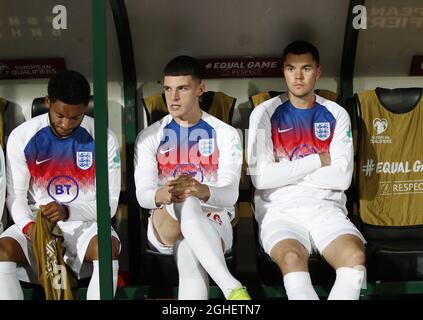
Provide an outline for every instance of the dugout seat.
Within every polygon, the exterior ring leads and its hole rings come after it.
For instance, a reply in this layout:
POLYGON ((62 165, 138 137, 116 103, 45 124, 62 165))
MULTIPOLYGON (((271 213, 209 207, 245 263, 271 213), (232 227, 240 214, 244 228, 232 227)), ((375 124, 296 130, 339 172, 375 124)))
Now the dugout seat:
MULTIPOLYGON (((173 255, 164 255, 149 247, 146 233, 148 222, 149 210, 142 208, 142 219, 143 223, 142 242, 143 247, 141 260, 142 262, 142 273, 143 275, 142 284, 160 287, 178 286, 178 273, 174 257, 173 255)), ((229 96, 222 92, 206 91, 200 98, 200 105, 201 109, 210 114, 229 124, 232 122, 233 110, 236 102, 236 98, 229 96)), ((168 114, 165 97, 164 94, 156 94, 142 98, 142 103, 147 115, 148 125, 152 124, 168 114)), ((225 254, 225 259, 230 271, 234 273, 236 265, 236 253, 235 249, 237 236, 236 227, 239 217, 238 213, 232 222, 233 230, 233 245, 231 250, 225 254)), ((211 286, 214 283, 210 281, 211 286)))
MULTIPOLYGON (((264 250, 259 241, 259 226, 254 218, 254 233, 256 244, 256 261, 258 274, 261 285, 269 286, 280 285, 283 281, 281 272, 278 266, 264 250)), ((308 266, 313 284, 325 287, 332 286, 335 279, 335 272, 331 266, 317 253, 312 253, 309 258, 308 266)), ((271 91, 267 92, 261 92, 254 95, 249 98, 251 104, 253 108, 258 106, 261 103, 269 99, 277 96, 283 93, 278 91, 271 91)), ((336 93, 328 90, 315 90, 315 93, 330 100, 335 101, 338 97, 336 93)), ((254 205, 254 187, 251 182, 251 207, 253 212, 255 212, 254 205)))
MULTIPOLYGON (((202 110, 216 117, 226 123, 231 124, 236 98, 230 96, 222 92, 206 91, 200 98, 200 106, 202 110)), ((160 94, 159 93, 143 98, 141 101, 147 116, 148 125, 152 124, 165 116, 168 112, 164 93, 160 94)))
POLYGON ((423 121, 423 88, 405 88, 389 89, 378 88, 374 90, 364 91, 354 95, 354 103, 358 137, 357 148, 357 175, 356 192, 358 200, 358 225, 363 235, 368 242, 366 246, 368 281, 412 281, 423 280, 423 188, 419 191, 423 177, 423 170, 419 170, 423 155, 421 145, 423 137, 422 125, 423 121))
MULTIPOLYGON (((255 107, 261 103, 265 101, 275 97, 285 92, 283 91, 269 91, 265 92, 260 92, 250 96, 249 100, 252 107, 255 107)), ((337 102, 340 100, 340 96, 339 96, 334 92, 329 90, 321 89, 317 89, 313 92, 318 95, 322 97, 332 101, 337 102)))
MULTIPOLYGON (((32 118, 45 113, 48 111, 47 107, 45 104, 45 98, 43 97, 38 97, 33 100, 31 110, 31 118, 32 118)), ((85 114, 92 117, 94 116, 94 109, 93 96, 90 96, 90 97, 87 110, 86 110, 85 114)))

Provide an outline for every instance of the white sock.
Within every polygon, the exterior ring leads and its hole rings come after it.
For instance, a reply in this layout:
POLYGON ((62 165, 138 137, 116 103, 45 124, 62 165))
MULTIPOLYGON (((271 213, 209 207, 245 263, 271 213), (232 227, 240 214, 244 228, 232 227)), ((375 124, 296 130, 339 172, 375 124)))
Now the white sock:
POLYGON ((180 223, 181 231, 188 244, 203 267, 219 287, 227 298, 233 288, 241 286, 241 283, 232 276, 227 267, 222 248, 222 244, 220 236, 210 223, 209 219, 204 215, 198 198, 193 197, 189 197, 183 203, 174 204, 174 211, 180 223))
POLYGON ((312 285, 312 284, 309 272, 290 272, 283 277, 285 290, 289 300, 319 300, 319 298, 312 285))
MULTIPOLYGON (((94 259, 93 264, 93 271, 90 282, 88 286, 86 297, 87 300, 100 300, 100 294, 99 271, 99 261, 94 259)), ((119 264, 118 260, 112 260, 113 292, 113 296, 115 295, 117 286, 118 274, 119 264)))
POLYGON ((361 289, 364 281, 365 275, 365 267, 360 265, 352 267, 341 267, 336 270, 336 279, 334 284, 329 295, 328 300, 359 300, 360 294, 361 289))
POLYGON ((175 257, 178 269, 179 278, 178 300, 207 300, 208 298, 209 283, 208 274, 201 265, 185 239, 182 239, 175 244, 175 257))
POLYGON ((24 300, 23 292, 17 277, 16 268, 16 262, 0 262, 0 300, 24 300))

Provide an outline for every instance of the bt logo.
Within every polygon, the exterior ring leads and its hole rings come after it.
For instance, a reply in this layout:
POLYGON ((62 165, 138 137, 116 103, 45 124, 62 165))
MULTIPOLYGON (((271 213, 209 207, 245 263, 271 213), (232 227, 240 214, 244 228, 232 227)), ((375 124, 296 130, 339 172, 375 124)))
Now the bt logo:
POLYGON ((76 180, 70 176, 60 175, 62 176, 57 176, 52 178, 49 183, 47 187, 48 194, 56 201, 63 203, 69 203, 77 198, 79 192, 79 188, 78 184, 76 180))

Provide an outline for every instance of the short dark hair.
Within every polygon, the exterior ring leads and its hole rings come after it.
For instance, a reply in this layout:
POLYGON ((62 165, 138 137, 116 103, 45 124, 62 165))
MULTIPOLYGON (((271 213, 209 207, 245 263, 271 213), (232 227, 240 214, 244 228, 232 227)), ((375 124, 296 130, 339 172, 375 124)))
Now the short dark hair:
POLYGON ((185 56, 181 55, 183 56, 178 56, 169 61, 163 70, 164 76, 192 76, 193 79, 201 80, 201 70, 198 61, 194 58, 190 56, 185 56))
POLYGON ((304 41, 294 41, 285 47, 282 57, 282 64, 284 63, 288 54, 293 54, 298 55, 310 53, 312 55, 313 59, 317 64, 318 66, 320 63, 319 52, 317 48, 312 44, 310 42, 304 41))
POLYGON ((53 102, 59 100, 64 103, 74 105, 81 104, 88 105, 90 96, 90 86, 88 82, 84 76, 80 73, 76 71, 71 70, 67 70, 56 74, 50 78, 48 85, 48 93, 49 99, 53 102))

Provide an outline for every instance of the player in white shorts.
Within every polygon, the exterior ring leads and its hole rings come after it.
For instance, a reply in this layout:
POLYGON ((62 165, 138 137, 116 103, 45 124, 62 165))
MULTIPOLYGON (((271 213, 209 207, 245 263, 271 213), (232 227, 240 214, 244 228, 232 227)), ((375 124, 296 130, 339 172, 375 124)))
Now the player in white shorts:
POLYGON ((0 199, 0 235, 3 231, 3 225, 2 221, 4 210, 5 201, 6 185, 6 175, 5 162, 4 153, 2 148, 0 148, 0 199))
POLYGON ((314 94, 315 84, 320 75, 319 54, 316 48, 308 42, 296 41, 286 47, 283 54, 283 71, 288 89, 288 93, 266 101, 255 108, 250 117, 248 152, 249 171, 255 188, 255 216, 259 225, 260 241, 265 251, 279 267, 283 275, 284 285, 289 299, 318 299, 308 272, 308 257, 313 250, 317 250, 336 271, 336 279, 328 299, 359 299, 361 287, 365 277, 365 263, 364 238, 347 217, 345 190, 350 186, 353 169, 353 147, 350 120, 346 111, 337 104, 314 94))
MULTIPOLYGON (((51 77, 48 86, 48 95, 45 100, 50 112, 29 120, 14 129, 8 138, 7 149, 7 205, 15 224, 10 227, 0 235, 0 299, 22 299, 23 295, 18 279, 23 281, 37 283, 37 279, 31 240, 34 234, 35 218, 34 213, 41 209, 43 215, 52 222, 56 222, 63 232, 65 253, 64 260, 79 279, 92 274, 87 293, 87 299, 99 299, 99 281, 95 172, 94 127, 94 119, 85 115, 90 95, 90 87, 83 75, 74 71, 65 71, 51 77)), ((111 217, 116 212, 120 190, 120 160, 119 147, 115 135, 109 130, 108 137, 108 155, 110 210, 111 217)), ((117 284, 118 260, 120 245, 116 232, 112 228, 113 285, 115 290, 117 284)))
POLYGON ((248 293, 238 280, 233 277, 227 267, 223 253, 232 247, 232 232, 231 221, 234 217, 234 205, 237 200, 242 158, 242 151, 239 136, 235 129, 200 109, 199 100, 205 89, 196 59, 186 56, 180 56, 171 60, 164 69, 164 88, 169 114, 142 131, 137 138, 135 149, 135 177, 137 198, 141 206, 151 210, 147 234, 149 245, 161 253, 175 256, 179 275, 178 299, 208 299, 208 273, 220 288, 227 299, 249 299, 248 293))

